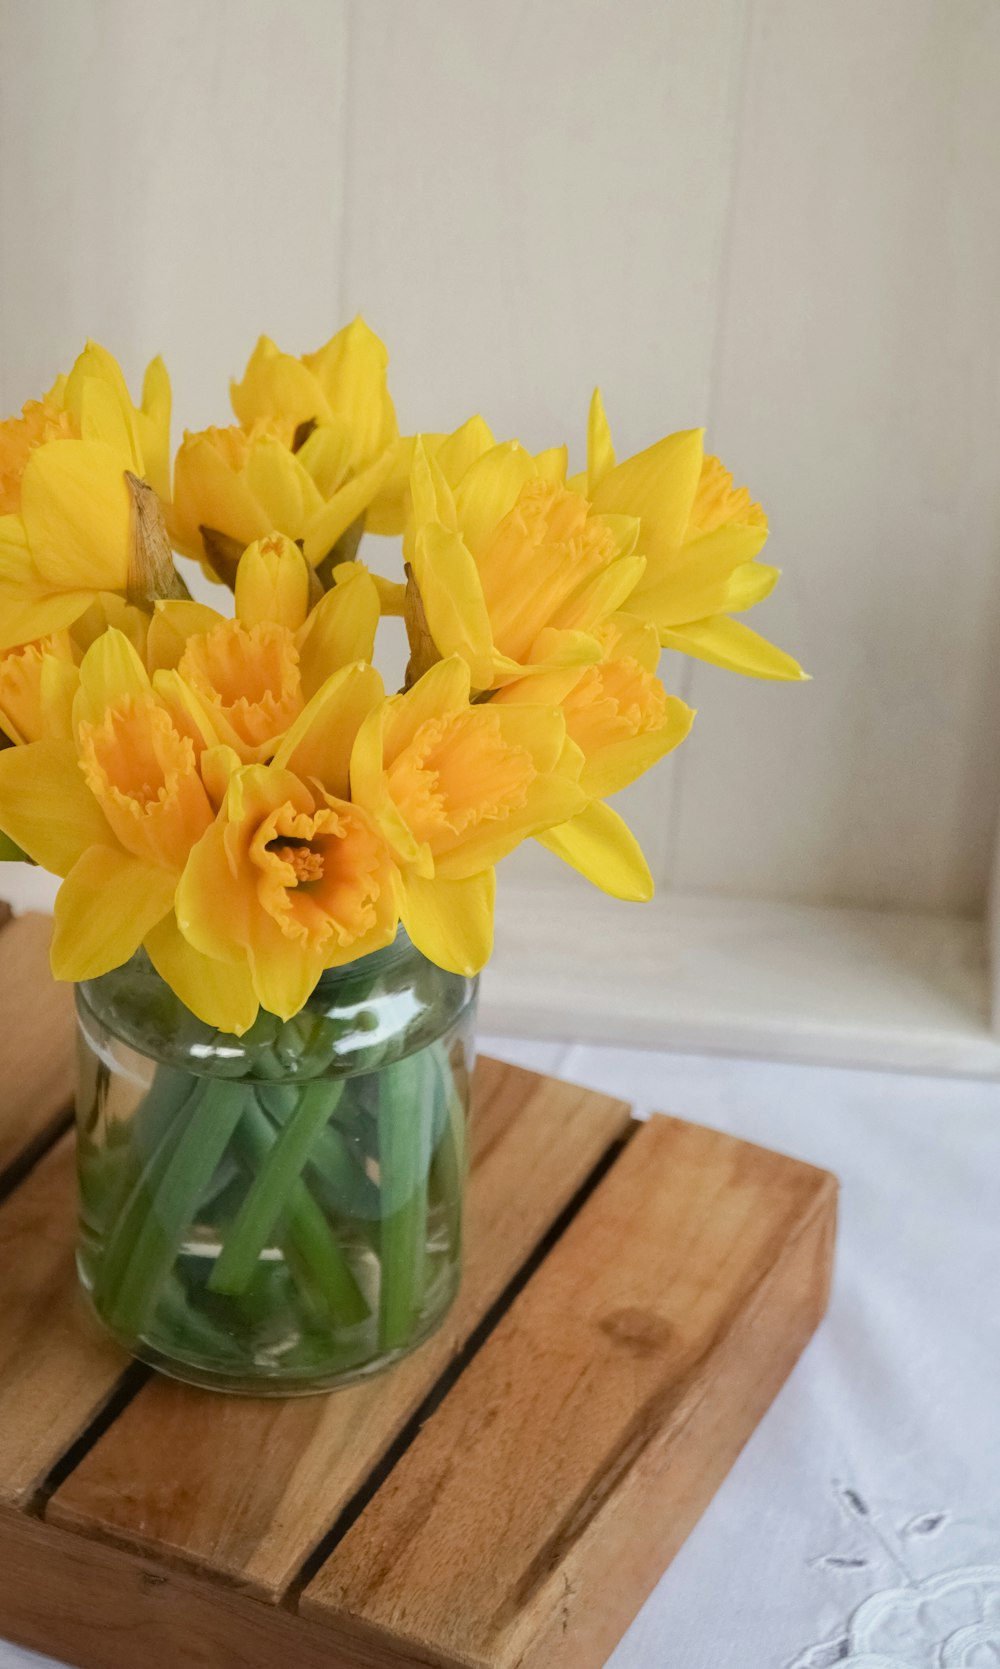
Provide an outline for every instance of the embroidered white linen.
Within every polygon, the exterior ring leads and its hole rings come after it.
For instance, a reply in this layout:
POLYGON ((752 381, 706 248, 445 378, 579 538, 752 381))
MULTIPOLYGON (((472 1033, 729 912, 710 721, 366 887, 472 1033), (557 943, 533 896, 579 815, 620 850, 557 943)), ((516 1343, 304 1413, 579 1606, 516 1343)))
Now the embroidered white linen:
MULTIPOLYGON (((832 1301, 825 1323, 698 1526, 612 1656, 613 1669, 1000 1669, 1000 1084, 606 1048, 553 1045, 484 1038, 483 1050, 632 1099, 639 1113, 665 1109, 831 1168, 843 1181, 839 1246, 832 1301)), ((0 1642, 0 1669, 28 1669, 47 1661, 0 1642)))

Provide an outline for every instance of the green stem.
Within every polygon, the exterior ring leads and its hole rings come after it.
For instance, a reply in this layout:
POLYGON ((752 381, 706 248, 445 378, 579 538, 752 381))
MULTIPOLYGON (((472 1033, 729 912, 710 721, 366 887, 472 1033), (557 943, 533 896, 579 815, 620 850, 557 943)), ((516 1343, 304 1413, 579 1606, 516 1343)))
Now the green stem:
MULTIPOLYGON (((287 1143, 284 1154, 277 1162, 283 1194, 271 1226, 265 1229, 261 1250, 279 1216, 285 1211, 285 1234, 295 1267, 307 1277, 312 1295, 321 1301, 324 1313, 338 1326, 351 1327, 365 1320, 371 1312, 348 1261, 323 1214, 300 1177, 303 1160, 294 1168, 295 1154, 287 1143)), ((257 1181, 269 1173, 283 1141, 255 1100, 250 1102, 237 1132, 237 1141, 244 1151, 252 1173, 257 1181)), ((252 1277, 259 1252, 255 1252, 253 1264, 246 1266, 247 1252, 238 1246, 230 1265, 245 1284, 237 1289, 224 1269, 221 1286, 217 1274, 229 1248, 229 1237, 208 1284, 216 1291, 243 1291, 252 1277)), ((260 1238, 260 1227, 251 1223, 241 1232, 246 1247, 260 1238)), ((273 1185, 269 1183, 263 1200, 269 1214, 273 1185)), ((330 1084, 313 1086, 313 1090, 324 1090, 329 1098, 330 1084)), ((320 1115, 310 1106, 310 1120, 320 1115)), ((247 1197, 248 1206, 255 1184, 247 1197)), ((236 1234, 240 1218, 231 1233, 236 1234)), ((307 1090, 302 1101, 313 1093, 307 1090)))
POLYGON ((301 1091, 297 1106, 285 1123, 255 1175, 207 1283, 212 1291, 234 1295, 243 1294, 252 1279, 259 1259, 271 1239, 319 1134, 325 1128, 342 1091, 342 1085, 320 1082, 301 1091))
POLYGON ((428 1212, 427 1179, 433 1115, 433 1104, 426 1051, 382 1068, 379 1077, 378 1133, 382 1204, 380 1326, 381 1345, 390 1350, 408 1343, 420 1315, 425 1275, 428 1212))
POLYGON ((431 1162, 431 1186, 445 1218, 452 1257, 458 1257, 461 1245, 463 1202, 467 1163, 466 1154, 466 1111, 455 1085, 453 1073, 445 1050, 439 1045, 432 1049, 438 1097, 443 1108, 443 1124, 431 1162))
POLYGON ((200 1080, 191 1114, 151 1192, 152 1196, 137 1235, 125 1275, 107 1304, 108 1321, 127 1335, 138 1336, 148 1322, 178 1252, 183 1237, 239 1123, 247 1101, 246 1087, 235 1082, 200 1080))
POLYGON ((113 1199, 107 1205, 106 1221, 113 1225, 95 1286, 95 1299, 100 1310, 111 1314, 119 1287, 132 1263, 136 1241, 154 1204, 156 1190, 182 1132, 204 1090, 204 1082, 160 1068, 149 1093, 137 1109, 120 1157, 121 1163, 115 1182, 113 1199))

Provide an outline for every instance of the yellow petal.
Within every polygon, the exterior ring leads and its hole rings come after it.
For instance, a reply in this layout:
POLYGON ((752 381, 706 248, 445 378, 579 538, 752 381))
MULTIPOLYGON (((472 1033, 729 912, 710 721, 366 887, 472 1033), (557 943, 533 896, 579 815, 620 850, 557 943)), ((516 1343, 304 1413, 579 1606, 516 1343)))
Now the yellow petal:
POLYGON ((344 532, 364 513, 392 467, 392 450, 388 449, 373 462, 350 480, 312 516, 304 530, 303 549, 307 560, 315 567, 331 551, 344 532))
POLYGON ((168 373, 161 357, 157 356, 149 364, 144 375, 142 394, 142 418, 138 424, 144 461, 143 475, 165 503, 170 499, 170 428, 172 397, 168 373))
POLYGON ((458 654, 468 663, 474 688, 488 689, 492 681, 492 637, 487 607, 477 567, 468 547, 458 535, 434 522, 418 530, 413 551, 413 570, 431 637, 444 658, 458 654))
POLYGON ((195 950, 182 935, 172 911, 148 933, 144 942, 145 948, 156 970, 190 1011, 206 1024, 239 1037, 254 1023, 259 1007, 248 964, 216 961, 195 950))
POLYGON ((80 857, 64 881, 56 898, 51 961, 55 978, 74 981, 95 978, 128 961, 152 929, 172 907, 176 877, 117 848, 93 845, 80 857))
POLYGON ((224 617, 204 604, 186 600, 161 600, 156 603, 154 613, 148 629, 146 658, 150 673, 163 669, 175 669, 183 656, 189 638, 212 630, 224 617))
POLYGON ((84 591, 58 592, 46 597, 31 599, 8 592, 0 583, 0 652, 38 639, 73 625, 92 603, 93 593, 84 591))
POLYGON ((80 687, 74 706, 74 724, 85 722, 99 724, 109 706, 122 697, 145 695, 150 689, 150 679, 136 650, 122 632, 111 627, 91 647, 84 656, 80 669, 80 687))
POLYGON ((432 448, 437 461, 447 481, 454 483, 461 479, 476 460, 496 444, 491 430, 480 414, 469 419, 451 434, 441 438, 440 444, 432 448))
POLYGON ((770 643, 742 622, 721 615, 661 632, 661 642, 666 648, 678 650, 693 657, 751 677, 776 680, 801 681, 810 677, 791 656, 770 643))
POLYGON ((534 473, 537 478, 553 482, 565 482, 568 465, 568 448, 564 445, 543 450, 534 456, 534 473))
POLYGON ((602 801, 595 801, 571 821, 538 835, 539 842, 603 890, 620 899, 636 902, 647 902, 653 895, 654 883, 645 858, 634 836, 618 813, 602 801))
POLYGON ((201 777, 213 809, 217 812, 225 799, 232 778, 242 765, 241 757, 231 746, 222 744, 206 748, 200 760, 201 777))
POLYGON ((145 472, 136 412, 122 371, 114 356, 99 344, 91 340, 77 359, 66 382, 63 394, 66 408, 76 416, 84 438, 106 440, 119 454, 123 466, 141 475, 145 472))
POLYGON ((454 492, 459 527, 469 550, 476 555, 502 519, 513 506, 525 484, 539 476, 535 460, 517 441, 511 441, 500 444, 481 456, 464 475, 454 492))
POLYGON ((245 470, 247 487, 267 514, 270 528, 278 530, 293 538, 302 536, 310 520, 322 507, 322 499, 316 486, 295 455, 275 436, 264 434, 256 439, 250 449, 245 470))
MULTIPOLYGON (((255 902, 237 882, 227 856, 225 823, 221 818, 212 824, 191 850, 177 886, 175 908, 179 929, 192 947, 213 960, 239 963, 244 957, 243 947, 248 940, 250 915, 255 902)), ((239 785, 239 776, 230 785, 230 797, 239 785)))
POLYGON ((40 674, 40 705, 45 736, 52 739, 70 740, 72 736, 72 715, 74 699, 79 685, 79 670, 72 662, 53 655, 45 655, 40 674))
POLYGON ((728 525, 687 542, 663 564, 651 563, 629 600, 629 608, 665 626, 679 625, 725 611, 727 588, 734 572, 751 562, 766 540, 768 529, 753 525, 728 525))
POLYGON ((600 389, 595 387, 592 397, 588 417, 587 452, 587 466, 588 496, 592 496, 593 492, 604 478, 615 466, 616 459, 600 389))
POLYGON ((384 737, 393 703, 388 701, 369 714, 359 728, 352 752, 350 771, 351 799, 375 820, 398 862, 415 868, 419 874, 430 876, 434 874, 434 862, 429 846, 418 841, 390 795, 384 768, 384 737))
POLYGON ((726 588, 724 601, 720 612, 728 614, 747 610, 766 598, 774 588, 781 575, 781 570, 771 565, 753 561, 738 567, 731 576, 726 588))
POLYGON ((333 673, 355 662, 371 662, 374 651, 375 635, 379 617, 379 594, 372 578, 360 564, 350 577, 327 592, 311 613, 299 641, 300 674, 305 695, 309 699, 333 673))
POLYGON ((153 689, 168 710, 178 734, 189 736, 194 743, 197 752, 221 745, 218 729, 201 699, 176 669, 160 669, 153 674, 153 689))
POLYGON ((696 429, 671 435, 612 468, 590 494, 595 509, 637 516, 642 519, 641 550, 652 560, 662 548, 679 545, 686 529, 701 473, 703 458, 703 430, 696 429))
POLYGON ((306 620, 309 604, 310 570, 301 551, 286 535, 275 533, 266 539, 254 542, 243 554, 237 570, 235 590, 235 614, 246 627, 269 622, 285 626, 293 632, 298 631, 306 620))
POLYGON ((322 388, 314 374, 296 358, 279 350, 269 338, 260 336, 240 382, 231 381, 230 390, 232 407, 242 426, 249 429, 257 418, 287 418, 296 424, 329 416, 329 406, 322 388))
POLYGON ((21 512, 34 561, 41 576, 57 588, 125 591, 129 564, 131 503, 121 457, 111 448, 97 441, 57 440, 35 449, 29 456, 22 482, 21 512))
POLYGON ((390 700, 385 733, 386 760, 391 761, 404 748, 410 744, 419 728, 426 722, 456 711, 468 703, 470 692, 470 674, 467 660, 454 656, 433 665, 409 690, 390 700))
POLYGON ((551 623, 556 627, 587 632, 608 615, 618 610, 634 591, 646 568, 646 558, 640 554, 618 558, 580 587, 554 615, 551 623))
POLYGON ((255 992, 263 1008, 284 1020, 289 1020, 299 1013, 311 994, 324 970, 323 958, 284 936, 270 918, 259 911, 254 922, 255 933, 248 950, 249 963, 255 992))
POLYGON ((435 964, 452 972, 469 977, 479 972, 489 959, 493 944, 493 920, 495 897, 495 871, 491 868, 466 879, 455 881, 422 878, 411 873, 405 874, 402 885, 401 916, 404 927, 417 948, 435 964))
POLYGON ((84 851, 94 844, 112 844, 112 833, 80 771, 75 749, 69 741, 49 739, 0 751, 0 826, 39 866, 65 877, 84 851))
POLYGON ((274 768, 292 772, 303 781, 318 781, 331 796, 346 799, 349 794, 351 753, 357 733, 365 717, 382 700, 384 692, 380 676, 370 664, 358 663, 346 667, 331 676, 313 697, 283 739, 274 757, 274 768))
POLYGON ((386 378, 388 355, 384 344, 359 315, 315 353, 303 355, 303 362, 320 382, 332 413, 343 418, 350 426, 355 459, 362 464, 378 455, 395 442, 398 433, 393 405, 389 396, 386 378))
POLYGON ((205 526, 222 532, 244 547, 269 533, 274 525, 273 519, 255 497, 245 478, 226 459, 205 433, 186 434, 176 457, 174 491, 174 529, 182 548, 199 560, 204 554, 199 528, 205 526))

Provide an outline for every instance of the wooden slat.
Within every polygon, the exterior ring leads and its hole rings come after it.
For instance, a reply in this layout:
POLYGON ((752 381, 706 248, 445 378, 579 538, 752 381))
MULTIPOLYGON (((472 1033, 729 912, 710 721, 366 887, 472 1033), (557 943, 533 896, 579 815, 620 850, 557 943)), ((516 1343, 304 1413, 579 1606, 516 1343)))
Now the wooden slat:
POLYGON ((638 1134, 302 1596, 301 1614, 328 1622, 336 1640, 378 1669, 403 1662, 499 1669, 598 1669, 704 1507, 789 1370, 825 1308, 837 1188, 827 1174, 707 1130, 658 1117, 638 1134))
POLYGON ((128 1364, 128 1358, 92 1325, 77 1290, 74 1262, 77 1216, 72 1137, 67 1135, 0 1208, 0 1503, 15 1505, 27 1501, 53 1464, 102 1408, 128 1364))
POLYGON ((450 1361, 609 1147, 628 1127, 626 1104, 489 1060, 477 1068, 465 1278, 458 1300, 441 1332, 391 1373, 344 1389, 332 1397, 276 1402, 223 1399, 160 1379, 151 1380, 48 1503, 49 1521, 225 1575, 263 1598, 278 1599, 306 1556, 363 1482, 450 1361))
MULTIPOLYGON (((84 1669, 285 1669, 365 1669, 364 1657, 344 1656, 321 1625, 311 1624, 282 1607, 260 1604, 222 1585, 165 1569, 124 1551, 56 1530, 29 1516, 0 1512, 0 1633, 26 1647, 84 1669)), ((0 1663, 7 1662, 0 1642, 0 1663)))
POLYGON ((0 1186, 5 1172, 23 1156, 42 1151, 69 1114, 75 1081, 75 1029, 72 986, 52 981, 48 959, 52 923, 48 917, 30 914, 9 921, 0 934, 0 1186))

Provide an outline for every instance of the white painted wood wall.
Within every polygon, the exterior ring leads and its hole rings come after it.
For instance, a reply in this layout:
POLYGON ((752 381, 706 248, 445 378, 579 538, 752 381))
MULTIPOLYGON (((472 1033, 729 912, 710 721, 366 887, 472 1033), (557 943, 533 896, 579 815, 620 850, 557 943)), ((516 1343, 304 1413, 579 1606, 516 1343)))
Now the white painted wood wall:
POLYGON ((0 406, 11 411, 69 361, 88 332, 115 348, 133 376, 157 349, 169 360, 180 423, 226 420, 226 384, 262 328, 296 350, 315 345, 359 308, 390 343, 392 384, 403 427, 448 427, 480 408, 499 433, 582 446, 588 392, 600 380, 622 452, 694 422, 768 507, 783 584, 754 620, 815 674, 808 687, 767 686, 670 660, 666 677, 700 708, 694 738, 674 762, 623 797, 664 888, 648 912, 602 908, 540 853, 517 864, 508 889, 490 1012, 500 1022, 573 1031, 585 1023, 556 966, 532 986, 532 924, 542 891, 567 936, 562 966, 590 964, 587 1033, 713 1043, 988 1071, 997 1064, 986 1028, 981 929, 1000 793, 1000 214, 1000 3, 987 0, 220 0, 0 0, 0 406), (879 951, 867 924, 891 909, 920 949, 879 951), (615 970, 635 967, 640 944, 649 1017, 639 1025, 615 970), (863 1046, 853 970, 879 968, 863 1046), (943 977, 940 944, 963 971, 959 995, 943 977), (733 982, 728 1007, 718 998, 720 965, 733 982), (935 1013, 905 1005, 912 987, 935 1013), (790 954, 789 922, 808 950, 790 954))

